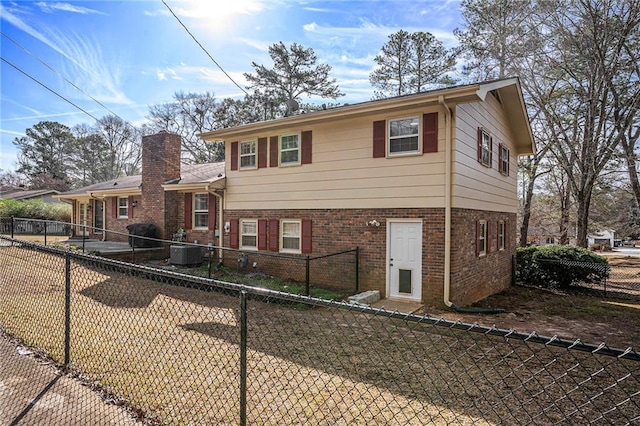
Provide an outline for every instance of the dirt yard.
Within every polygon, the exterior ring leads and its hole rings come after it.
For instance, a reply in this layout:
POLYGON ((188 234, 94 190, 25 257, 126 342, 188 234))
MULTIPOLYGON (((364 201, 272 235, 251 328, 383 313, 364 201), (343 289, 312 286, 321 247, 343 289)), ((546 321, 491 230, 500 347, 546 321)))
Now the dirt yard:
MULTIPOLYGON (((608 346, 623 349, 630 347, 640 350, 640 304, 637 297, 634 301, 618 299, 611 297, 606 298, 593 295, 567 294, 519 286, 513 286, 474 305, 480 307, 503 308, 505 312, 498 314, 484 314, 462 313, 429 307, 425 309, 425 313, 437 317, 469 323, 476 323, 489 326, 493 325, 502 329, 512 329, 526 333, 533 332, 545 336, 556 336, 570 340, 579 339, 584 342, 598 344, 605 342, 608 346)), ((633 272, 639 276, 637 283, 640 288, 640 258, 629 256, 608 256, 610 264, 614 268, 618 265, 627 266, 637 266, 638 270, 633 272)))

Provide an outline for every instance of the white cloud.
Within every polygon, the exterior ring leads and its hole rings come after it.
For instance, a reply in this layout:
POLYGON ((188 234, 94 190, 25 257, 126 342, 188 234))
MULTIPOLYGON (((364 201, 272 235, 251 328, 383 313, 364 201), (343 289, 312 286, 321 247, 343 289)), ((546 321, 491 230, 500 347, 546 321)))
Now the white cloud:
POLYGON ((61 11, 82 14, 97 14, 106 15, 106 13, 97 10, 62 2, 55 2, 51 3, 43 2, 38 2, 34 4, 39 7, 43 12, 48 13, 53 13, 58 10, 61 11))
POLYGON ((165 81, 169 79, 174 80, 183 80, 183 78, 173 69, 168 67, 162 70, 158 70, 156 74, 158 78, 159 81, 165 81))

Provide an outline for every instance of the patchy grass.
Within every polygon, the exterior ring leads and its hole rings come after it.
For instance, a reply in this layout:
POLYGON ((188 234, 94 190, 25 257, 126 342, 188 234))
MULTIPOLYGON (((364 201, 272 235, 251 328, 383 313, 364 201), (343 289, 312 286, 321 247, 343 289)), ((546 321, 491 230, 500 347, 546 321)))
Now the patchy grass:
MULTIPOLYGON (((288 293, 299 295, 306 295, 306 284, 287 279, 276 277, 261 273, 247 273, 239 272, 232 268, 222 266, 212 270, 211 278, 218 280, 258 287, 288 293)), ((205 262, 201 267, 188 267, 169 265, 162 261, 160 262, 149 262, 152 266, 170 269, 178 272, 201 277, 208 277, 208 264, 205 262)), ((309 290, 310 296, 328 300, 335 300, 339 301, 344 299, 344 295, 334 290, 314 286, 310 286, 309 290)))
MULTIPOLYGON (((640 416, 640 407, 637 400, 637 364, 583 352, 526 342, 424 322, 411 322, 382 315, 367 315, 355 310, 319 308, 303 311, 252 299, 248 301, 247 360, 247 423, 252 424, 389 425, 458 424, 464 425, 521 424, 536 418, 541 424, 558 423, 584 424, 596 421, 615 424, 640 416), (577 419, 575 406, 581 406, 577 419)), ((71 365, 116 394, 125 396, 135 408, 154 414, 161 424, 239 424, 239 399, 240 321, 238 297, 220 292, 205 292, 99 269, 97 263, 72 263, 71 326, 71 365)), ((0 248, 0 323, 5 329, 61 359, 63 343, 64 269, 59 258, 18 247, 0 248)))

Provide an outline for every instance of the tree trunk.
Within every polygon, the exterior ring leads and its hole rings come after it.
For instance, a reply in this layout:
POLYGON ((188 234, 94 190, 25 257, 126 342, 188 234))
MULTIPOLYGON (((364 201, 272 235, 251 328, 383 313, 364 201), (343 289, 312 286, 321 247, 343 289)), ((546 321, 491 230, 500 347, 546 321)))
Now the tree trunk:
POLYGON ((591 198, 591 189, 583 190, 577 193, 576 197, 577 207, 577 232, 576 239, 577 237, 576 246, 587 248, 588 244, 588 221, 589 217, 588 215, 591 198))
POLYGON ((620 140, 624 150, 624 151, 631 188, 633 193, 636 204, 636 208, 640 211, 640 182, 638 176, 637 164, 633 149, 634 145, 629 143, 629 140, 625 137, 620 140))
POLYGON ((563 188, 561 195, 561 214, 559 227, 560 233, 559 244, 569 244, 569 238, 568 234, 569 226, 569 213, 571 193, 568 188, 563 188))
POLYGON ((533 196, 534 184, 534 179, 530 178, 527 186, 526 193, 522 195, 524 195, 524 199, 522 215, 522 222, 520 228, 520 234, 519 247, 527 247, 528 231, 531 214, 531 208, 533 196))

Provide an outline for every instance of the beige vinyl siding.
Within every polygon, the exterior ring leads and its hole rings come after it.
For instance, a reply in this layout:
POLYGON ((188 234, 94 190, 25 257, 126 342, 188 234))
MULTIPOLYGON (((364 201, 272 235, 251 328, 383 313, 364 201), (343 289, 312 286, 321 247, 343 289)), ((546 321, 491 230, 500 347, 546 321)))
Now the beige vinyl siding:
POLYGON ((500 104, 490 93, 484 102, 461 104, 456 107, 454 138, 452 204, 453 208, 464 208, 494 211, 517 212, 518 202, 516 187, 517 163, 512 134, 505 113, 500 104), (480 164, 477 160, 477 127, 482 127, 488 131, 493 138, 492 154, 492 163, 490 168, 480 164), (505 176, 500 173, 498 163, 500 142, 510 149, 509 168, 509 176, 505 176))
MULTIPOLYGON (((313 163, 298 166, 274 168, 269 167, 256 170, 231 171, 229 162, 226 167, 227 173, 226 209, 258 209, 377 208, 417 208, 442 207, 444 203, 444 133, 442 113, 439 114, 439 152, 419 155, 390 158, 373 158, 373 122, 392 117, 416 115, 437 110, 414 109, 404 113, 387 116, 382 115, 335 121, 329 124, 321 124, 308 128, 285 129, 276 133, 258 134, 254 138, 307 130, 312 130, 313 163)), ((235 140, 227 139, 227 152, 230 152, 230 142, 235 140)))

